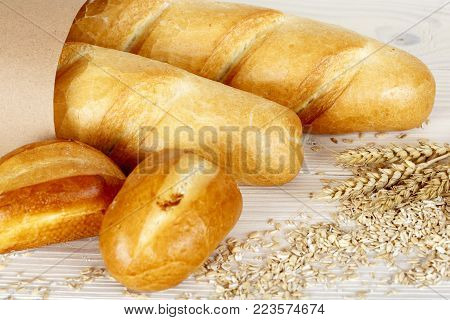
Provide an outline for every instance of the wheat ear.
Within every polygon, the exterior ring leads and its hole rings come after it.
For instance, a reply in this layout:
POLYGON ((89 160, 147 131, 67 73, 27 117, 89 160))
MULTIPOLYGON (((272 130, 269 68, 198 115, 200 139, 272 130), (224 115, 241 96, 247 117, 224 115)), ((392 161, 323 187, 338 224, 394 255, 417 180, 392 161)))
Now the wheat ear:
POLYGON ((424 163, 416 164, 408 160, 401 164, 393 164, 388 168, 379 168, 374 171, 368 172, 361 176, 348 179, 338 186, 332 187, 327 187, 323 188, 322 193, 318 198, 333 199, 331 200, 344 199, 360 196, 383 189, 388 189, 395 185, 400 181, 409 178, 412 174, 421 172, 435 163, 445 159, 450 156, 450 152, 441 156, 424 163))
POLYGON ((410 178, 404 180, 402 183, 395 186, 388 190, 386 189, 379 190, 370 204, 370 208, 372 208, 384 211, 394 208, 409 199, 425 200, 435 198, 448 192, 449 182, 449 174, 450 170, 449 166, 443 165, 440 165, 425 169, 421 172, 413 174, 410 178))
POLYGON ((449 193, 450 183, 450 168, 445 171, 439 172, 428 182, 427 182, 425 186, 418 191, 416 198, 419 200, 423 200, 432 199, 437 197, 441 195, 445 195, 449 193))
POLYGON ((423 163, 443 155, 450 152, 450 146, 446 144, 444 145, 434 144, 436 143, 419 142, 419 145, 415 146, 400 146, 393 144, 386 146, 372 146, 362 147, 345 151, 338 154, 337 159, 337 163, 345 167, 358 166, 373 166, 385 163, 390 164, 408 160, 416 164, 423 163))

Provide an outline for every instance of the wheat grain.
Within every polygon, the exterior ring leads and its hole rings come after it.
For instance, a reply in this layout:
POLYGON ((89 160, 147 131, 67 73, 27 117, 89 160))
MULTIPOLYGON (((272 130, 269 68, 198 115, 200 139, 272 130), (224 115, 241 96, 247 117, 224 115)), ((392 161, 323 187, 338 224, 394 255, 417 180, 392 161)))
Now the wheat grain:
POLYGON ((130 290, 125 288, 122 292, 122 295, 126 297, 130 297, 134 299, 139 299, 143 300, 144 299, 148 299, 150 298, 148 294, 138 292, 134 292, 130 290))
POLYGON ((340 277, 332 268, 339 267, 344 278, 350 279, 357 275, 357 265, 356 260, 362 260, 358 263, 367 263, 367 258, 355 246, 351 241, 351 237, 334 224, 323 223, 312 225, 294 223, 288 220, 279 225, 279 230, 275 229, 276 233, 284 236, 286 241, 289 245, 285 247, 269 242, 271 246, 265 249, 265 242, 255 244, 261 248, 257 256, 245 247, 242 242, 236 239, 230 239, 219 247, 215 256, 210 258, 208 262, 200 269, 197 275, 209 275, 215 286, 216 298, 226 299, 239 298, 253 299, 258 298, 266 299, 270 298, 297 299, 304 296, 303 290, 308 284, 334 282, 340 277), (245 257, 236 259, 235 251, 237 245, 239 252, 245 252, 245 257))
MULTIPOLYGON (((196 280, 212 283, 215 287, 213 298, 224 299, 295 299, 304 297, 304 289, 312 284, 321 283, 332 283, 351 280, 359 277, 359 267, 371 265, 370 255, 373 251, 378 258, 386 261, 388 265, 396 266, 395 258, 400 254, 408 254, 416 249, 426 258, 416 260, 409 270, 401 270, 394 274, 390 282, 409 285, 430 285, 450 278, 448 262, 450 251, 450 228, 448 224, 448 204, 440 198, 433 201, 418 201, 398 209, 381 214, 374 212, 369 213, 361 211, 354 217, 357 227, 350 230, 343 229, 339 223, 324 223, 308 224, 300 222, 293 223, 288 221, 279 222, 283 226, 276 233, 282 235, 287 245, 265 246, 268 242, 251 239, 242 240, 231 238, 219 246, 215 253, 196 273, 196 280), (261 249, 256 254, 246 244, 251 243, 261 249)), ((349 211, 341 210, 338 215, 347 215, 349 211)), ((360 295, 357 291, 356 296, 364 298, 365 294, 360 295)))
POLYGON ((105 268, 97 267, 87 267, 80 271, 80 275, 76 277, 69 277, 65 279, 65 282, 68 287, 77 290, 79 290, 84 287, 85 284, 88 283, 95 281, 97 279, 106 277, 106 270, 105 268))

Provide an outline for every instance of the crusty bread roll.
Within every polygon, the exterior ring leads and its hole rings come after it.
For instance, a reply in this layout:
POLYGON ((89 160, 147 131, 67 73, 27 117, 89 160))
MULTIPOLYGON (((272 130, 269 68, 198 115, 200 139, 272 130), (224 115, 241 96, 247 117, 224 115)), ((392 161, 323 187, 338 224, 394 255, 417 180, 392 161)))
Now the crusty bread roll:
POLYGON ((55 83, 55 123, 56 133, 59 138, 72 138, 89 144, 106 153, 128 173, 149 153, 170 149, 184 149, 189 150, 221 166, 243 183, 255 185, 278 185, 288 182, 298 174, 302 160, 301 135, 301 123, 294 112, 278 104, 245 92, 194 75, 173 66, 127 53, 83 44, 67 44, 62 53, 55 83))
POLYGON ((87 3, 79 12, 69 34, 68 41, 79 41, 130 52, 172 64, 194 73, 267 98, 290 108, 298 113, 304 124, 310 124, 313 133, 342 133, 358 131, 383 131, 408 129, 419 126, 431 112, 435 94, 435 84, 432 74, 423 63, 406 52, 338 27, 302 18, 286 15, 274 10, 246 5, 198 0, 94 0, 87 3))
POLYGON ((205 261, 238 220, 242 207, 242 198, 235 182, 230 176, 208 161, 194 154, 179 153, 169 158, 165 157, 157 163, 154 159, 147 158, 129 175, 124 185, 106 212, 100 233, 100 246, 103 258, 109 272, 114 278, 129 288, 142 291, 154 291, 166 289, 177 285, 205 261))
POLYGON ((37 247, 49 244, 73 240, 97 235, 100 228, 104 212, 121 186, 125 178, 119 168, 101 152, 79 142, 54 140, 30 144, 11 152, 0 159, 0 253, 37 247))

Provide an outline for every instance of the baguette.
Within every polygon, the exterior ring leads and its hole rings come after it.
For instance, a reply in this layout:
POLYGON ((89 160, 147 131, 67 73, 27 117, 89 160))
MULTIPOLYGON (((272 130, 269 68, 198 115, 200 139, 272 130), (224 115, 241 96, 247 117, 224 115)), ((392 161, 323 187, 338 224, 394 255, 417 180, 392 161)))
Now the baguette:
POLYGON ((403 130, 420 126, 430 113, 434 102, 435 84, 432 74, 423 63, 406 52, 341 28, 303 18, 285 15, 278 11, 241 4, 225 3, 200 0, 127 0, 121 1, 93 0, 84 5, 77 16, 68 36, 68 41, 79 41, 133 53, 172 64, 196 74, 266 98, 288 107, 298 113, 303 123, 311 126, 311 131, 317 133, 344 133, 362 131, 380 131, 403 130))
POLYGON ((100 234, 100 248, 107 269, 114 278, 130 289, 142 291, 152 291, 163 290, 174 286, 182 281, 205 261, 238 220, 242 207, 242 198, 235 182, 230 176, 211 163, 194 154, 179 153, 171 158, 157 162, 149 157, 144 160, 128 177, 123 187, 106 212, 100 234))
POLYGON ((123 174, 115 164, 100 152, 86 145, 72 141, 59 141, 55 140, 30 144, 8 154, 0 159, 0 254, 15 250, 21 250, 67 241, 98 235, 105 210, 121 186, 125 178, 123 174))
POLYGON ((83 44, 72 43, 64 47, 56 77, 54 105, 56 134, 60 138, 71 138, 90 144, 108 155, 127 172, 131 171, 140 161, 151 153, 174 149, 189 150, 220 166, 242 183, 257 185, 278 185, 288 182, 298 174, 302 163, 301 124, 295 113, 278 104, 245 92, 191 74, 173 66, 127 53, 83 44))

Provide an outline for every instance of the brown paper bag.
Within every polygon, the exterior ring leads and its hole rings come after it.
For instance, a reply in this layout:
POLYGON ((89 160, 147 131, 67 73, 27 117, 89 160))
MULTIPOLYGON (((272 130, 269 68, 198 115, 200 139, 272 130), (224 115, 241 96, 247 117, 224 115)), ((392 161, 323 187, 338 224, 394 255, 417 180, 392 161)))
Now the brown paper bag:
POLYGON ((59 56, 72 22, 85 0, 1 0, 0 5, 0 109, 1 113, 0 128, 0 156, 22 145, 35 141, 54 137, 53 114, 53 98, 55 74, 59 56))

